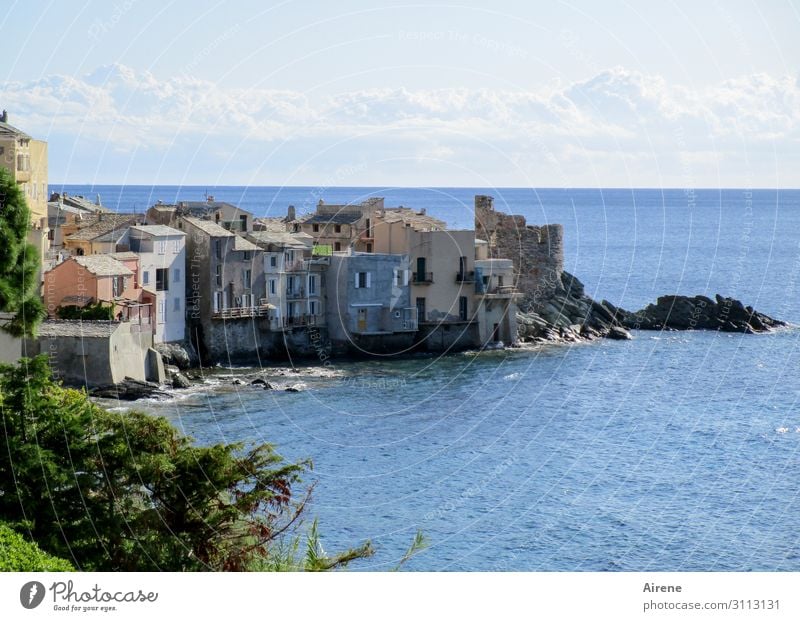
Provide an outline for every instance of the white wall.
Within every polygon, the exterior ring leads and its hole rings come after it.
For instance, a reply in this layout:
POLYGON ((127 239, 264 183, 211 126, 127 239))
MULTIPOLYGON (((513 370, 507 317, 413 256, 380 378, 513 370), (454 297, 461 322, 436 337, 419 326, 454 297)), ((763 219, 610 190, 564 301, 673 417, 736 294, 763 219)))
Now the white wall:
POLYGON ((155 343, 179 341, 185 339, 186 289, 186 259, 185 238, 182 234, 168 237, 153 237, 153 252, 139 252, 140 259, 141 281, 140 286, 156 291, 156 269, 169 268, 168 290, 157 292, 156 306, 153 310, 156 322, 155 343), (159 245, 162 241, 166 242, 163 254, 160 252, 159 245), (148 281, 145 282, 144 272, 148 272, 148 281))

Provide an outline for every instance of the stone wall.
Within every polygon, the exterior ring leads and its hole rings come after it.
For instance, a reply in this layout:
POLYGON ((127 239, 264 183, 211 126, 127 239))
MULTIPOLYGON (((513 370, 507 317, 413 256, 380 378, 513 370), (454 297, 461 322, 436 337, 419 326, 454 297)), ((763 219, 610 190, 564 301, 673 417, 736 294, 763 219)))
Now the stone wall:
POLYGON ((475 199, 475 232, 477 238, 486 240, 489 244, 489 258, 508 258, 514 262, 516 286, 524 295, 520 305, 523 309, 539 300, 548 298, 562 288, 561 277, 564 265, 563 250, 563 225, 555 224, 538 226, 528 225, 524 216, 506 214, 493 209, 493 197, 477 195, 475 199))

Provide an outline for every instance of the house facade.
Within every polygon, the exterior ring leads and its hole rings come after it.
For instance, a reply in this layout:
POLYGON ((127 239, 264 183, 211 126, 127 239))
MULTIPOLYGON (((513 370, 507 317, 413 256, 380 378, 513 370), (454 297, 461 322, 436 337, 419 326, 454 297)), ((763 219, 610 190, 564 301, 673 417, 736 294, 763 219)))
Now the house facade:
POLYGON ((390 351, 400 352, 411 348, 418 328, 416 308, 411 304, 409 283, 410 267, 408 260, 404 255, 368 253, 335 253, 331 256, 327 277, 327 325, 329 338, 334 348, 355 350, 367 353, 390 351))
POLYGON ((162 225, 135 225, 128 229, 127 243, 132 252, 137 254, 139 259, 139 280, 141 287, 151 293, 155 300, 154 311, 154 343, 183 341, 185 336, 186 296, 186 232, 162 225))

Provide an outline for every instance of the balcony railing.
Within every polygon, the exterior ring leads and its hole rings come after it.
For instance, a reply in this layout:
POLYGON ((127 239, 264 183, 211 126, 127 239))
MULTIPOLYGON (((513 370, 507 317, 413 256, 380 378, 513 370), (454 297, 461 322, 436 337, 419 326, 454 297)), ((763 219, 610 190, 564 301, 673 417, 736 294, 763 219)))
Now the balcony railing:
POLYGON ((276 329, 320 325, 323 323, 324 319, 323 315, 314 315, 304 314, 294 316, 284 317, 273 319, 271 323, 271 328, 276 329))
POLYGON ((463 271, 459 271, 456 275, 456 280, 455 278, 456 283, 471 283, 475 281, 475 271, 469 271, 467 272, 463 271))
POLYGON ((299 288, 295 289, 286 291, 286 298, 291 299, 296 299, 305 297, 305 293, 303 288, 299 288))
POLYGON ((270 305, 259 305, 261 306, 239 307, 234 307, 222 309, 213 312, 212 317, 218 319, 257 317, 266 316, 270 310, 274 308, 270 305))
POLYGON ((503 296, 512 296, 518 294, 518 291, 515 286, 511 285, 505 285, 501 286, 485 287, 484 286, 483 291, 476 291, 476 293, 484 295, 503 296))
POLYGON ((433 276, 432 272, 412 272, 412 284, 433 284, 433 276))

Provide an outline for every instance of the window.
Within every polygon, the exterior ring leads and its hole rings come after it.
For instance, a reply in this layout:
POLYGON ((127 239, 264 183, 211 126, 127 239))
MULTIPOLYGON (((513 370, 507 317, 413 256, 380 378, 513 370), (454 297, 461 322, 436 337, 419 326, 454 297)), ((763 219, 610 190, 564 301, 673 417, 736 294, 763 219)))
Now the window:
POLYGON ((317 295, 317 275, 309 275, 308 280, 308 295, 317 295))
POLYGON ((418 319, 419 322, 425 321, 426 317, 426 299, 423 297, 416 297, 416 304, 418 319))
POLYGON ((371 272, 357 272, 355 275, 355 288, 371 288, 371 272))
POLYGON ((292 294, 294 289, 294 277, 288 277, 286 280, 286 290, 287 294, 292 294))
POLYGON ((252 270, 248 269, 243 271, 243 285, 245 289, 250 289, 252 285, 252 270))
POLYGON ((268 290, 270 295, 276 295, 276 288, 277 290, 276 283, 276 279, 270 279, 269 282, 269 288, 268 290))
POLYGON ((312 227, 313 232, 319 232, 319 225, 317 224, 313 224, 312 227))
POLYGON ((463 280, 466 274, 467 270, 467 257, 461 256, 459 259, 459 267, 458 274, 460 280, 463 280))
POLYGON ((252 259, 252 255, 251 251, 244 251, 243 254, 243 260, 245 261, 249 261, 252 259))
POLYGON ((368 217, 366 220, 366 224, 365 237, 370 238, 372 237, 371 226, 371 221, 368 217))
POLYGON ((309 310, 309 314, 312 315, 317 315, 318 313, 318 302, 314 300, 310 301, 309 302, 308 308, 309 310))
POLYGON ((166 314, 166 301, 167 300, 163 299, 158 301, 158 323, 164 323, 166 314))
POLYGON ((173 241, 173 253, 179 253, 181 248, 181 241, 180 239, 176 239, 174 240, 173 241))
POLYGON ((179 268, 175 268, 173 271, 173 280, 175 283, 179 283, 180 281, 181 276, 181 272, 179 268))
POLYGON ((179 312, 181 309, 181 301, 179 297, 175 297, 177 298, 174 298, 173 309, 174 312, 179 312))
POLYGON ((112 279, 112 293, 113 297, 120 297, 122 294, 124 282, 123 277, 119 276, 114 276, 112 279))
POLYGON ((341 243, 339 242, 335 242, 334 246, 334 250, 338 252, 339 251, 341 251, 341 243))
POLYGON ((165 240, 161 240, 157 242, 157 250, 158 254, 165 254, 166 252, 166 242, 165 240))
POLYGON ((497 276, 498 282, 498 287, 503 287, 504 285, 503 275, 499 275, 497 276))
POLYGON ((373 247, 372 243, 367 243, 366 246, 366 252, 368 253, 372 253, 373 249, 373 247))
POLYGON ((468 298, 465 296, 460 296, 459 301, 459 316, 462 321, 466 321, 468 314, 468 298))
POLYGON ((241 231, 246 231, 247 229, 247 215, 240 215, 239 217, 241 229, 241 231))
POLYGON ((217 239, 214 243, 215 245, 215 252, 217 260, 222 258, 222 240, 217 239))
POLYGON ((273 268, 277 267, 277 256, 273 255, 270 258, 270 267, 274 267, 273 268))
POLYGON ((169 288, 169 270, 166 268, 160 268, 156 270, 156 291, 167 291, 169 288))
POLYGON ((222 285, 222 265, 218 263, 215 267, 215 282, 217 287, 221 287, 222 285))
POLYGON ((334 227, 334 231, 337 233, 341 233, 341 225, 337 224, 334 227))

